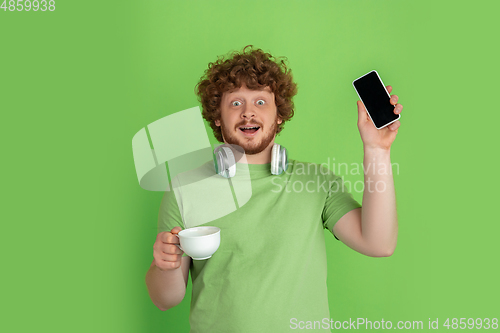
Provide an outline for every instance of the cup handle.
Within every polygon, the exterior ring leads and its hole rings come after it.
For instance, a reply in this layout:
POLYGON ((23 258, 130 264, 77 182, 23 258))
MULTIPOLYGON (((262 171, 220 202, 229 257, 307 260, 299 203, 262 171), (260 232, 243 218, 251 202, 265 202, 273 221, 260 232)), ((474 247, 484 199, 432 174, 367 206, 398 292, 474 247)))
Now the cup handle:
MULTIPOLYGON (((184 252, 184 251, 180 245, 181 244, 175 244, 180 250, 184 252)), ((178 237, 179 241, 180 241, 179 235, 177 234, 173 234, 178 237)))

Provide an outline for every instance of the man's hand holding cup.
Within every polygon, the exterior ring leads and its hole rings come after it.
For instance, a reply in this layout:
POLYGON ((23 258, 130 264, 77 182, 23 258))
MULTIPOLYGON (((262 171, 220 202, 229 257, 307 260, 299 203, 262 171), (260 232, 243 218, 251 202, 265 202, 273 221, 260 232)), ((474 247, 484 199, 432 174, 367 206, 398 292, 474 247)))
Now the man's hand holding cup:
POLYGON ((179 239, 177 235, 182 229, 181 227, 175 227, 169 232, 166 231, 159 233, 153 247, 154 249, 154 264, 162 271, 173 270, 179 268, 181 265, 181 259, 184 252, 176 245, 180 244, 179 239))

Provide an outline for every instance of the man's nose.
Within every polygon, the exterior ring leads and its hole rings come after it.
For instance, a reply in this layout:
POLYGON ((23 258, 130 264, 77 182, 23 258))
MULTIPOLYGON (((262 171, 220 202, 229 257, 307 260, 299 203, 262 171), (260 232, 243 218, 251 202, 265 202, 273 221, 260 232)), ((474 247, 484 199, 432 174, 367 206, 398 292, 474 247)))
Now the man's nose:
POLYGON ((254 106, 250 104, 246 104, 242 111, 242 117, 249 119, 255 116, 255 113, 254 106))

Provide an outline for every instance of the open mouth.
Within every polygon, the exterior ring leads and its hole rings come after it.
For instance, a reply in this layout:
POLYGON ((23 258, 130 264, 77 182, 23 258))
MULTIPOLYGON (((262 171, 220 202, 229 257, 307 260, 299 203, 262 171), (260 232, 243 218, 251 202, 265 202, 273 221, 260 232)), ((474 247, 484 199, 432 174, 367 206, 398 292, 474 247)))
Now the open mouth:
POLYGON ((260 128, 260 126, 241 126, 243 127, 239 127, 239 130, 245 134, 248 135, 254 135, 260 128))

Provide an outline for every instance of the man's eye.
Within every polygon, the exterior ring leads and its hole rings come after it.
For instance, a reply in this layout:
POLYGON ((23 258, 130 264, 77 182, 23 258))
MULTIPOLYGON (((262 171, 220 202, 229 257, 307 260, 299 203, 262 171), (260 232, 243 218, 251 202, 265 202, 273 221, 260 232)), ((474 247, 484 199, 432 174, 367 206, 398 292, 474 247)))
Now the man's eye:
POLYGON ((265 103, 265 101, 263 100, 258 100, 257 103, 259 105, 264 105, 265 103))
POLYGON ((242 103, 238 101, 235 101, 233 102, 232 103, 233 106, 238 106, 242 104, 242 103))

